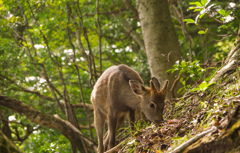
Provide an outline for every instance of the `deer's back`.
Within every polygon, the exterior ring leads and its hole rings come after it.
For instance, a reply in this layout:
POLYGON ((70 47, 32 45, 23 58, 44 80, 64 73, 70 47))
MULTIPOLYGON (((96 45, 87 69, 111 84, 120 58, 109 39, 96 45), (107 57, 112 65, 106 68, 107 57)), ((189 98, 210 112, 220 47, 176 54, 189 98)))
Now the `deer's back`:
POLYGON ((138 100, 139 97, 134 94, 131 89, 129 84, 129 80, 134 80, 138 81, 143 84, 143 82, 139 75, 136 71, 125 65, 121 65, 117 66, 113 66, 107 69, 101 76, 96 83, 92 92, 91 96, 91 100, 95 109, 97 109, 101 112, 106 115, 109 113, 110 107, 114 109, 117 112, 126 112, 130 109, 137 109, 138 106, 136 104, 138 100))

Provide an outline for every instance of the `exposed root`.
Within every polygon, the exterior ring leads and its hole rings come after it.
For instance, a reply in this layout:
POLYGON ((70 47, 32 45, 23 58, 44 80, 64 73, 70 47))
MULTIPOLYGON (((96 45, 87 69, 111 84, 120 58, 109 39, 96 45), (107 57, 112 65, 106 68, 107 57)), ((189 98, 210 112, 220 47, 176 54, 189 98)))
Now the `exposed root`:
POLYGON ((215 126, 213 127, 212 128, 197 135, 192 138, 175 149, 171 152, 169 153, 176 153, 180 152, 192 144, 197 141, 201 138, 205 136, 207 134, 211 132, 212 132, 217 129, 215 126))

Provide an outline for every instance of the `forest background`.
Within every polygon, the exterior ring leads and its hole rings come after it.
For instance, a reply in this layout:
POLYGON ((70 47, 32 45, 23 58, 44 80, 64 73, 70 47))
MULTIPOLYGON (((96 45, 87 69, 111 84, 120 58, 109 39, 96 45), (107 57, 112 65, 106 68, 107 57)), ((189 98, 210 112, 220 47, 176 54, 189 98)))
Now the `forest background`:
POLYGON ((0 92, 1 96, 0 115, 0 130, 24 152, 67 152, 78 149, 82 152, 96 148, 97 139, 93 124, 92 107, 90 100, 91 91, 96 81, 104 70, 112 65, 125 64, 136 70, 147 84, 152 75, 159 78, 161 83, 168 78, 172 84, 179 77, 179 87, 175 87, 175 94, 169 94, 172 99, 176 94, 182 94, 194 86, 198 86, 204 82, 209 82, 213 74, 221 65, 234 45, 238 33, 240 12, 238 1, 231 1, 217 0, 213 1, 173 0, 164 0, 152 10, 164 10, 151 19, 151 12, 144 11, 141 6, 153 7, 140 1, 122 0, 108 0, 104 1, 94 0, 68 0, 64 1, 56 0, 43 0, 39 1, 29 0, 0 0, 0 7, 0 35, 0 92), (148 29, 146 25, 149 18, 159 24, 148 29), (173 74, 167 69, 179 72, 173 74), (187 74, 186 78, 178 74, 187 74), (176 91, 181 88, 180 93, 176 91))

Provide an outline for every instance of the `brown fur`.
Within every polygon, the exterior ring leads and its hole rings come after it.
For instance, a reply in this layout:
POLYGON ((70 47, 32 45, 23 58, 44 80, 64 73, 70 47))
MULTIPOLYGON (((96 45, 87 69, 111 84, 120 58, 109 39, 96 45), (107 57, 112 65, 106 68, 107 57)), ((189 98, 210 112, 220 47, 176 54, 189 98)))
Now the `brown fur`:
POLYGON ((97 133, 98 139, 98 152, 102 153, 104 151, 103 144, 103 132, 104 126, 106 119, 108 122, 108 128, 109 132, 107 138, 109 140, 108 144, 110 148, 114 147, 115 143, 115 137, 116 131, 121 125, 125 116, 128 112, 130 115, 130 120, 134 121, 134 110, 138 110, 143 112, 148 119, 154 122, 158 122, 163 121, 163 115, 164 101, 166 93, 168 81, 160 91, 160 85, 157 79, 153 77, 150 81, 150 87, 143 87, 143 81, 137 72, 125 65, 120 65, 118 66, 113 66, 107 69, 98 80, 95 85, 91 95, 91 99, 94 109, 94 122, 97 133))

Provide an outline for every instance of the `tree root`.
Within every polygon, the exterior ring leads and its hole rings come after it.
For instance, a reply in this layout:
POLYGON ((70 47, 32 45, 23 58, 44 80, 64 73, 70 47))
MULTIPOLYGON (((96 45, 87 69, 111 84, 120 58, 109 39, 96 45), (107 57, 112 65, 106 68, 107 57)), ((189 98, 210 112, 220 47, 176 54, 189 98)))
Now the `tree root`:
POLYGON ((240 105, 238 105, 231 116, 227 126, 222 130, 221 129, 220 136, 218 132, 214 134, 205 139, 203 138, 200 142, 200 140, 195 143, 184 150, 184 153, 223 153, 227 152, 231 153, 240 152, 240 137, 239 133, 240 127, 240 105))
POLYGON ((171 152, 169 153, 175 153, 179 152, 183 150, 198 140, 203 137, 207 134, 211 132, 212 132, 217 129, 215 126, 213 127, 212 128, 197 135, 192 138, 188 141, 184 143, 175 149, 171 152))
POLYGON ((236 69, 237 62, 234 60, 232 61, 217 71, 214 77, 210 80, 209 84, 215 82, 222 76, 229 71, 232 70, 236 69))

